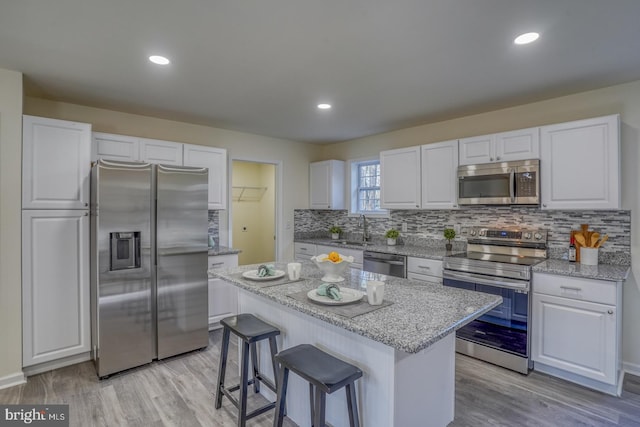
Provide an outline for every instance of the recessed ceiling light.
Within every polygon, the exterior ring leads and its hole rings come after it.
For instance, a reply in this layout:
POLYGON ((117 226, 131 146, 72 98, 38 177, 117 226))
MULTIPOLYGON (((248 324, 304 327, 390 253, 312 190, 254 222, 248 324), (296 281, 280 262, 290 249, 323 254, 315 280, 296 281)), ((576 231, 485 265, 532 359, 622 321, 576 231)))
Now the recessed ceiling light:
POLYGON ((317 105, 317 107, 318 109, 327 110, 332 108, 331 104, 323 103, 321 103, 317 105))
POLYGON ((160 65, 166 65, 170 63, 170 60, 167 58, 163 56, 155 55, 153 55, 149 57, 149 60, 154 63, 160 65))
POLYGON ((531 32, 529 33, 525 33, 520 35, 514 39, 514 43, 519 45, 526 44, 536 41, 539 37, 539 34, 535 32, 531 32))

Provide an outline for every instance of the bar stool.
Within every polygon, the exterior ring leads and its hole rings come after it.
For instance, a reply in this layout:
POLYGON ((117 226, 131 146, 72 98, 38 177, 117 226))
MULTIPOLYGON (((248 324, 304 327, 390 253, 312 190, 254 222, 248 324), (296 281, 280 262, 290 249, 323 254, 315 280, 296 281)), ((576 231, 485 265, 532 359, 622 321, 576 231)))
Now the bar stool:
POLYGON ((274 392, 278 392, 275 386, 269 379, 264 377, 259 371, 256 347, 256 343, 265 339, 269 339, 269 343, 274 376, 277 377, 277 369, 274 357, 277 352, 276 336, 280 334, 280 330, 250 314, 238 314, 238 315, 225 318, 220 321, 224 328, 219 366, 215 408, 219 409, 222 404, 222 397, 226 396, 238 410, 238 427, 244 427, 247 420, 263 413, 275 407, 276 402, 269 403, 247 414, 247 387, 252 384, 255 394, 259 392, 261 382, 274 392), (243 340, 242 350, 240 384, 228 388, 224 386, 230 334, 232 332, 243 340), (250 355, 252 360, 253 378, 248 380, 248 366, 250 355), (239 401, 230 393, 240 390, 239 401))
POLYGON ((324 352, 316 347, 308 344, 303 344, 282 351, 275 356, 275 360, 280 364, 278 375, 278 390, 276 412, 273 427, 282 427, 283 423, 289 370, 293 372, 309 382, 312 427, 325 427, 326 394, 330 394, 345 386, 346 392, 350 427, 359 427, 359 422, 355 389, 355 381, 363 375, 360 369, 333 356, 324 352))

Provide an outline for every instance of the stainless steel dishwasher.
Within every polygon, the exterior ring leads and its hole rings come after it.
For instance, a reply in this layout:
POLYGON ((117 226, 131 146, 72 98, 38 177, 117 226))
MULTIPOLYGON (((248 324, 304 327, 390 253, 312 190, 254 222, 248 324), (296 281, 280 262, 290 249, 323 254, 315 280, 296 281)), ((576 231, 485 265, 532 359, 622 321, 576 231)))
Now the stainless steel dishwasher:
POLYGON ((363 258, 363 270, 365 271, 397 277, 406 278, 406 256, 364 251, 363 258))

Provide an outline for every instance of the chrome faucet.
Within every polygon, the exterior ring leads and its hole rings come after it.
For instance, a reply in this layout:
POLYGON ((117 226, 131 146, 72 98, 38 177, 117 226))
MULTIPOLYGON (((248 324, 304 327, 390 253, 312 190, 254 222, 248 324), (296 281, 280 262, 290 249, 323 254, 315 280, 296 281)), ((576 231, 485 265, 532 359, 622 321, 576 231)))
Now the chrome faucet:
POLYGON ((367 223, 366 216, 364 215, 360 215, 360 218, 358 226, 363 228, 363 234, 362 241, 366 243, 368 241, 369 237, 367 229, 367 223))

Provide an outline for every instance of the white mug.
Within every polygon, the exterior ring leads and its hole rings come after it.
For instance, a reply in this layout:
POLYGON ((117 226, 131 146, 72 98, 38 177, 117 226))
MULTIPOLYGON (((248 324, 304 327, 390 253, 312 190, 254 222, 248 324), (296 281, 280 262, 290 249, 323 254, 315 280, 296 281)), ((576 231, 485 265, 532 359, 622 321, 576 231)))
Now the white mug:
POLYGON ((288 274, 290 280, 296 280, 300 279, 301 265, 302 267, 301 263, 293 262, 287 264, 287 268, 288 274))
POLYGON ((370 305, 381 305, 383 301, 384 295, 385 283, 381 281, 368 281, 366 286, 367 292, 367 298, 370 305))

